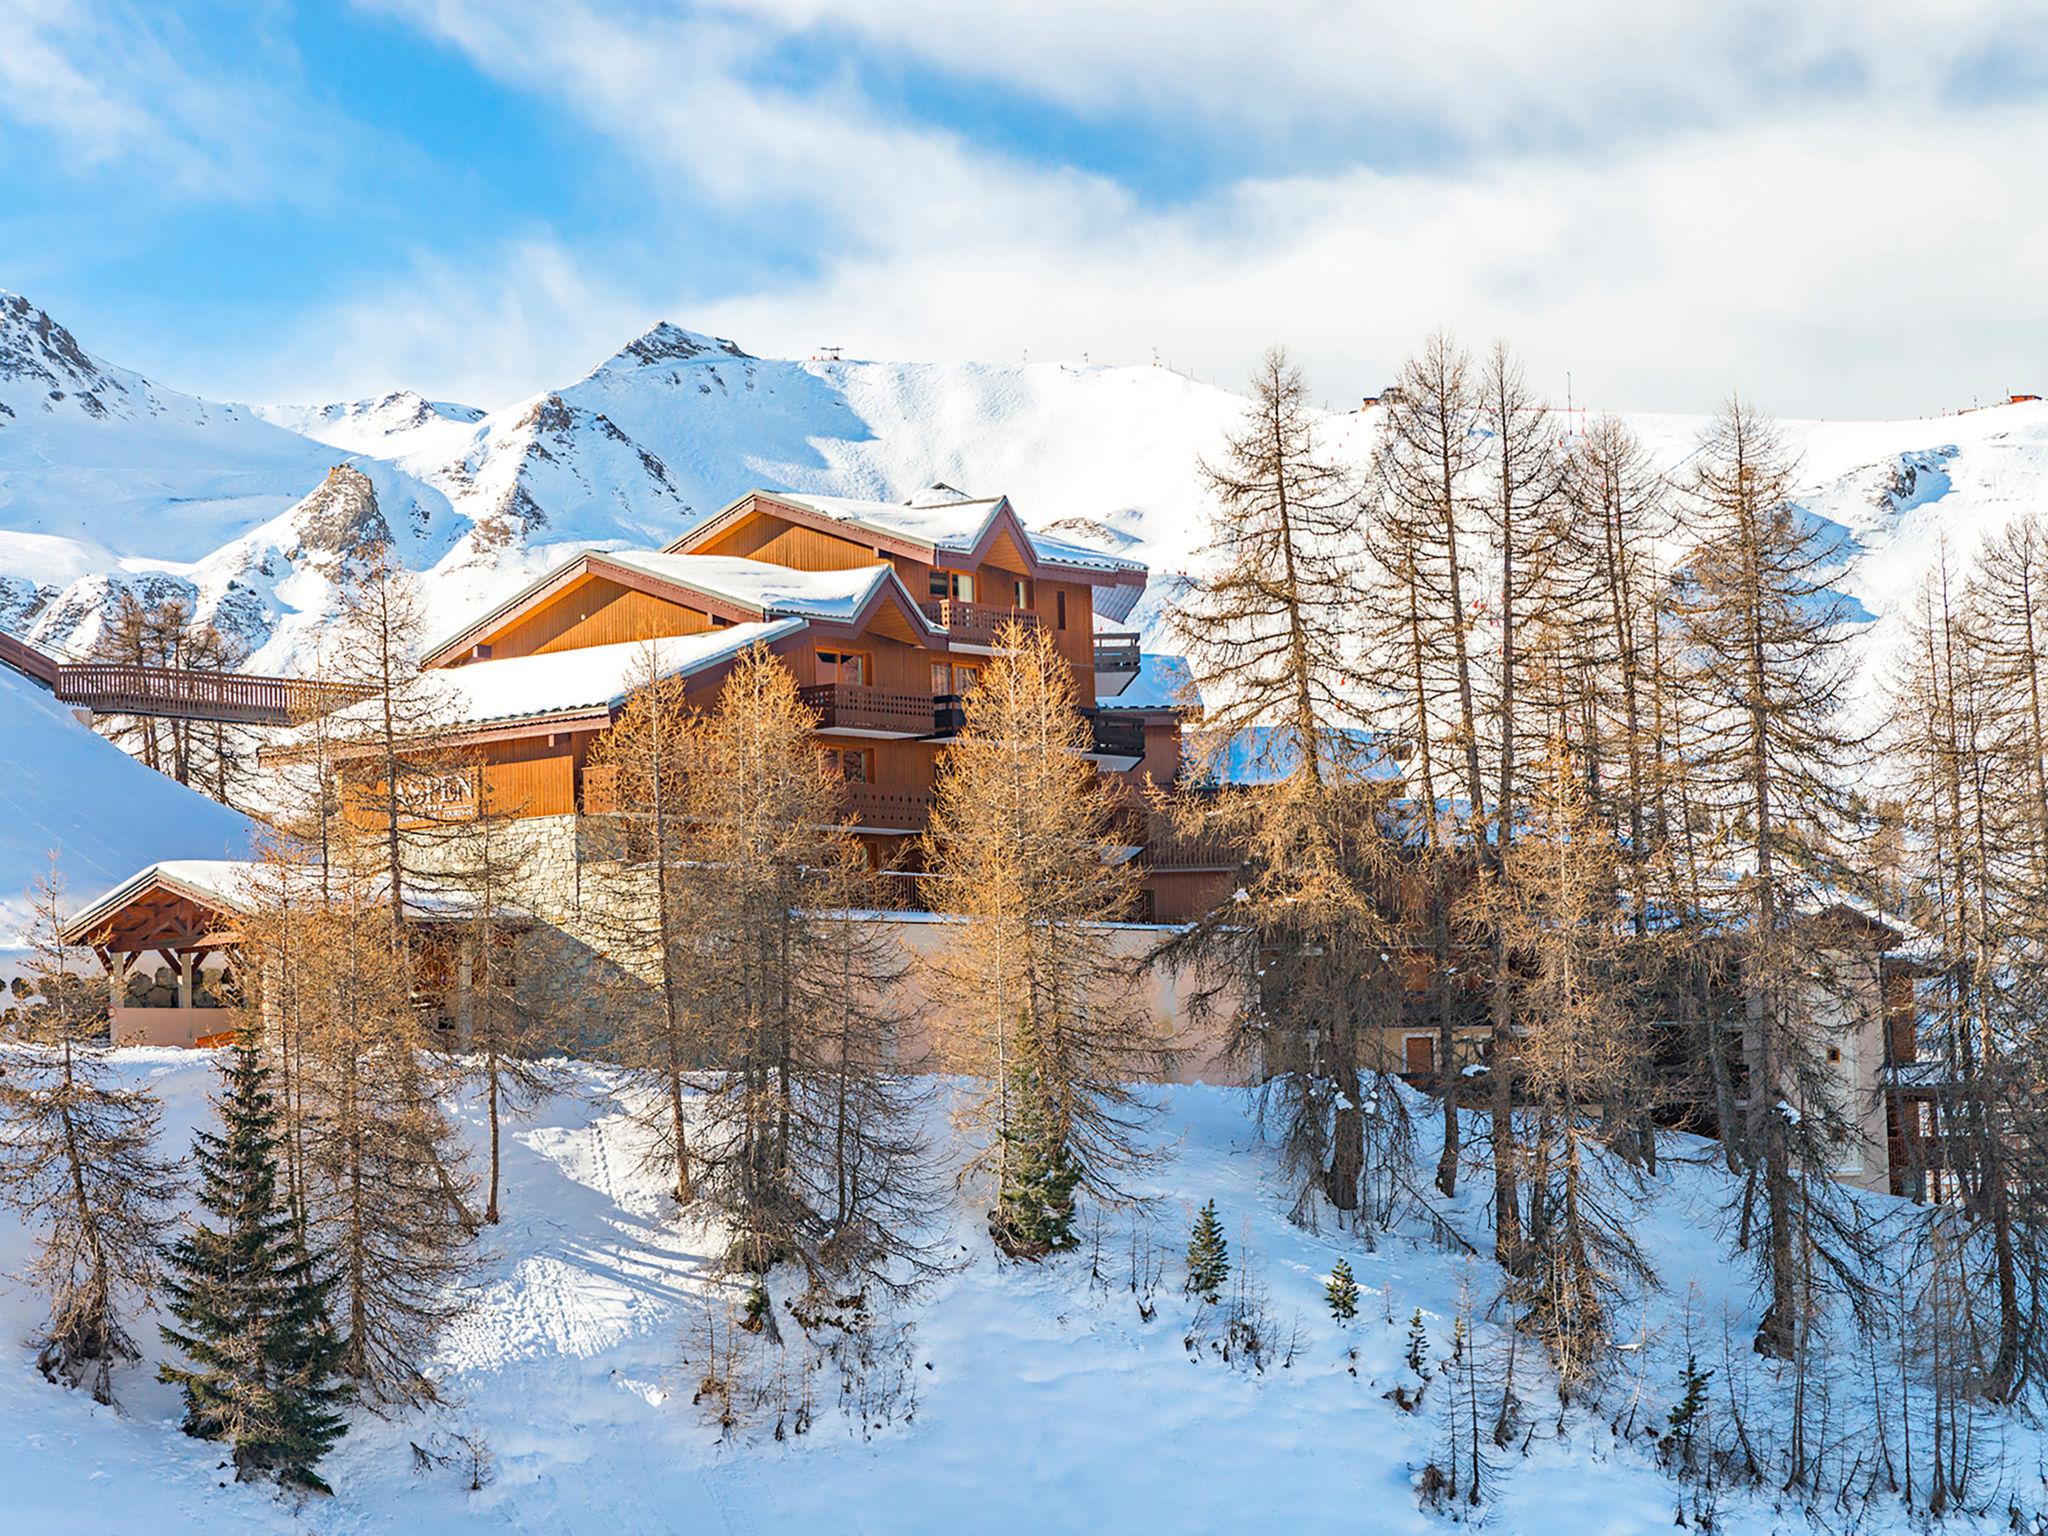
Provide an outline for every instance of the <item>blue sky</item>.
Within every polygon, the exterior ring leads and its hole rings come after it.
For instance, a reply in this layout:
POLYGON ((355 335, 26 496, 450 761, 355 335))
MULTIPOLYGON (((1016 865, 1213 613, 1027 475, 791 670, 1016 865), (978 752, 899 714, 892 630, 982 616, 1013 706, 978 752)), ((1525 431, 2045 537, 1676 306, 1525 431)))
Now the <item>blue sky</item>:
POLYGON ((1431 326, 1514 340, 1534 371, 1601 407, 1697 410, 1734 387, 1788 414, 1919 414, 2048 383, 2048 26, 2038 5, 1831 0, 1453 8, 1342 0, 1055 0, 963 7, 950 0, 730 0, 714 5, 542 0, 368 0, 330 4, 0 0, 0 283, 43 303, 101 355, 216 397, 325 399, 402 386, 492 405, 572 379, 657 317, 732 336, 754 352, 804 355, 821 343, 884 358, 1168 360, 1208 378, 1237 380, 1269 341, 1287 342, 1333 402, 1377 386, 1431 326))

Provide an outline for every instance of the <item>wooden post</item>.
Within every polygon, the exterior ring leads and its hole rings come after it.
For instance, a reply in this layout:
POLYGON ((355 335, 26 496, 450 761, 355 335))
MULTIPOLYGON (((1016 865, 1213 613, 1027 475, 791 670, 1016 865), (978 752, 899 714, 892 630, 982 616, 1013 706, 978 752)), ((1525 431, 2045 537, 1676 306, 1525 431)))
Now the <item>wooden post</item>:
POLYGON ((177 1000, 177 1006, 187 1011, 193 1007, 194 977, 196 966, 196 952, 186 951, 179 954, 177 1000))

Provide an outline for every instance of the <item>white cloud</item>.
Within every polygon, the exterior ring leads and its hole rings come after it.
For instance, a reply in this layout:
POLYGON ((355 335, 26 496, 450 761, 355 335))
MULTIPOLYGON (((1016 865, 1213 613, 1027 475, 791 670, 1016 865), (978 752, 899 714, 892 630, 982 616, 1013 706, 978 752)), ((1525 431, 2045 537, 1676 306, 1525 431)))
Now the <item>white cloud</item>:
MULTIPOLYGON (((2048 195, 2035 171, 2048 147, 2048 107, 2018 88, 2048 57, 2039 11, 1993 0, 1705 4, 1461 8, 1321 0, 1053 0, 961 7, 944 0, 729 0, 707 7, 559 0, 363 0, 608 137, 638 170, 646 206, 621 212, 631 258, 538 216, 469 265, 429 250, 243 357, 216 360, 241 395, 362 395, 400 384, 489 405, 569 380, 661 313, 762 351, 802 354, 828 340, 869 356, 1149 358, 1233 382, 1271 339, 1292 344, 1334 403, 1382 382, 1432 324, 1515 339, 1541 378, 1574 371, 1579 398, 1622 408, 1703 408, 1733 385, 1789 412, 1923 412, 2036 380, 2048 195), (1176 201, 976 139, 977 125, 907 117, 885 82, 921 69, 946 78, 962 100, 982 81, 1104 126, 1144 119, 1155 138, 1185 132, 1201 156, 1234 133, 1265 145, 1248 163, 1315 166, 1314 173, 1214 181, 1176 201), (690 284, 711 208, 721 231, 765 227, 809 256, 810 274, 715 290, 690 284), (1974 105, 1961 91, 1974 72, 2007 82, 2009 100, 1974 105), (645 257, 665 247, 678 254, 670 277, 645 257)), ((85 9, 61 0, 0 0, 0 117, 34 122, 86 162, 157 156, 173 177, 272 188, 350 136, 275 84, 240 84, 156 11, 85 9)))
POLYGON ((747 16, 763 33, 858 41, 875 50, 967 77, 996 82, 1089 114, 1169 113, 1199 132, 1189 113, 1234 123, 1323 125, 1376 117, 1418 124, 1481 144, 1516 144, 1563 128, 1605 139, 1644 122, 1727 120, 1758 108, 1839 90, 1898 105, 1940 93, 1954 68, 1996 53, 2007 67, 2040 68, 2048 42, 2040 9, 2026 0, 1807 0, 1793 7, 1774 0, 1575 0, 1553 5, 1431 6, 1398 0, 1063 0, 961 6, 950 0, 725 0, 725 14, 747 16))
POLYGON ((218 37, 196 34, 170 5, 119 0, 0 0, 0 155, 54 155, 70 169, 91 172, 112 167, 141 173, 126 184, 152 195, 224 202, 278 199, 305 205, 329 197, 348 156, 361 150, 366 137, 352 121, 328 108, 304 79, 300 61, 259 6, 233 18, 234 58, 225 57, 218 37))
POLYGON ((314 404, 369 397, 406 386, 427 396, 491 408, 572 381, 659 317, 659 310, 625 292, 552 239, 533 237, 506 242, 481 262, 455 263, 423 254, 400 276, 338 304, 309 312, 285 336, 265 338, 262 352, 221 360, 222 384, 194 381, 209 395, 314 404))
POLYGON ((1082 4, 940 8, 937 0, 739 0, 713 14, 621 18, 571 6, 434 0, 423 21, 486 69, 576 110, 644 161, 728 206, 793 209, 820 267, 816 278, 714 299, 681 315, 759 350, 800 353, 827 339, 869 355, 942 358, 1151 354, 1232 381, 1272 338, 1293 344, 1334 401, 1379 384, 1431 324, 1514 338, 1546 378, 1574 370, 1581 397, 1622 408, 1704 408, 1735 385, 1785 409, 1818 414, 1929 411, 2029 379, 2047 303, 2025 266, 2048 232, 2048 199, 2034 171, 2048 145, 2048 112, 2034 104, 1958 109, 1945 102, 1957 72, 2002 38, 2017 69, 2040 39, 2008 5, 1906 6, 1877 15, 1836 0, 1791 15, 1761 5, 1512 9, 1478 27, 1443 8, 1295 4, 1293 17, 1249 5, 1082 4), (1621 125, 1599 142, 1454 156, 1408 172, 1358 166, 1326 175, 1244 181, 1167 208, 1147 207, 1106 179, 1038 166, 891 116, 840 76, 807 88, 755 83, 765 50, 806 28, 1095 109, 1125 91, 1165 109, 1315 121, 1333 91, 1506 143, 1529 114, 1621 125), (1654 101, 1655 132, 1627 126, 1654 101))

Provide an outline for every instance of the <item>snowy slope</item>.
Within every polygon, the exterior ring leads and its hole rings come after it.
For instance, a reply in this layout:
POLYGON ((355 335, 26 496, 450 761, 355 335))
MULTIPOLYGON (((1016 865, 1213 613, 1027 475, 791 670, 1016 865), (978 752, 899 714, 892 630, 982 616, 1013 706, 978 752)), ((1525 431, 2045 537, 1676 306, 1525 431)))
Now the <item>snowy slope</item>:
POLYGON ((9 669, 0 668, 0 951, 13 946, 26 914, 21 893, 47 870, 50 852, 56 851, 73 911, 144 866, 163 859, 217 857, 246 853, 252 828, 244 816, 146 767, 78 722, 67 708, 9 669))
MULTIPOLYGON (((1446 1377, 1432 1381, 1420 1412, 1402 1412, 1386 1394, 1416 1380, 1404 1361, 1410 1315, 1421 1309, 1431 1365, 1451 1355, 1452 1317, 1470 1309, 1478 1358, 1499 1369, 1506 1337, 1486 1315, 1498 1275, 1410 1220, 1376 1236, 1294 1228, 1239 1091, 1173 1088, 1149 1140, 1164 1156, 1143 1182, 1149 1206, 1103 1217, 1101 1244, 1038 1266, 996 1263, 964 1199, 951 1216, 960 1269, 879 1331, 903 1346, 909 1388, 866 1426, 842 1409, 830 1368, 815 1381, 811 1432, 777 1439, 772 1407, 752 1413, 725 1438, 692 1398, 704 1373, 703 1319, 727 1303, 704 1266, 715 1235, 675 1222, 649 1174, 617 1078, 587 1067, 577 1096, 544 1107, 507 1136, 506 1222, 437 1363, 446 1406, 387 1419, 363 1412, 324 1469, 339 1493, 297 1517, 261 1488, 225 1484, 215 1450, 179 1435, 175 1392, 153 1382, 154 1328, 137 1328, 150 1358, 118 1377, 119 1414, 40 1381, 24 1342, 38 1314, 20 1288, 0 1292, 0 1526, 39 1533, 290 1532, 546 1532, 556 1536, 832 1530, 886 1536, 1027 1532, 1440 1531, 1446 1518, 1419 1508, 1414 1484, 1425 1463, 1445 1461, 1451 1405, 1446 1377), (1298 1347, 1260 1373, 1226 1365, 1206 1343, 1215 1326, 1181 1295, 1182 1253, 1193 1208, 1215 1198, 1235 1257, 1267 1291, 1270 1333, 1298 1347), (480 1434, 496 1455, 497 1480, 475 1494, 447 1468, 416 1471, 412 1446, 444 1451, 460 1433, 480 1434), (1339 1325, 1321 1305, 1324 1279, 1337 1256, 1348 1258, 1363 1289, 1359 1318, 1339 1325), (1142 1319, 1129 1283, 1133 1255, 1162 1263, 1152 1321, 1142 1319)), ((1508 1449, 1488 1446, 1483 1502, 1460 1517, 1511 1536, 1579 1536, 1671 1529, 1681 1493, 1656 1465, 1646 1434, 1674 1403, 1688 1320, 1717 1390, 1737 1371, 1757 1424, 1781 1382, 1772 1369, 1721 1353, 1724 1324, 1740 1347, 1755 1319, 1749 1276, 1708 1241, 1727 1182, 1704 1145, 1678 1138, 1635 1228, 1666 1282, 1646 1320, 1632 1318, 1603 1404, 1561 1415, 1541 1362, 1524 1340, 1515 1370, 1525 1414, 1508 1449)), ((167 1144, 181 1147, 203 1109, 210 1068, 190 1052, 118 1052, 127 1074, 164 1095, 167 1144)), ((1806 1528, 1789 1501, 1768 1492, 1723 1496, 1715 1526, 1730 1534, 1806 1528)), ((773 1389, 777 1359, 801 1359, 801 1334, 784 1315, 785 1352, 754 1342, 739 1370, 773 1389)), ((1484 1243, 1486 1184, 1476 1171, 1448 1219, 1484 1243)), ((1848 1357, 1832 1423, 1849 1434, 1861 1357, 1848 1357)), ((25 1237, 0 1215, 0 1271, 19 1272, 25 1237)), ((1893 1508, 1856 1527, 1874 1533, 1913 1529, 1893 1508)), ((2015 1465, 2033 1467, 2033 1442, 2023 1430, 2015 1465)))

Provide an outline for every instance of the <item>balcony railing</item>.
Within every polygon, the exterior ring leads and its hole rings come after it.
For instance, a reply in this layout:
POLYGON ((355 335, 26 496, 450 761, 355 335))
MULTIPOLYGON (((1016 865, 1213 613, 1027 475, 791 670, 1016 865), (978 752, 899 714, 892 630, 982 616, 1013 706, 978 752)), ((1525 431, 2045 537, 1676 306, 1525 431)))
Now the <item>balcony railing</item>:
POLYGON ((1107 673, 1115 674, 1120 673, 1135 674, 1141 670, 1141 636, 1134 632, 1098 632, 1094 637, 1094 666, 1098 674, 1107 673))
MULTIPOLYGON (((933 797, 929 790, 846 782, 840 788, 842 812, 856 825, 895 830, 923 830, 930 817, 933 797)), ((610 765, 587 765, 582 772, 582 811, 589 816, 609 816, 625 811, 616 791, 617 770, 610 765)))
POLYGON ((842 804, 846 814, 858 826, 897 831, 922 831, 928 823, 934 798, 929 790, 914 789, 849 782, 842 787, 842 804))
POLYGON ((855 684, 831 683, 802 688, 802 702, 820 716, 820 729, 865 732, 896 736, 926 736, 938 730, 936 703, 932 695, 892 692, 855 684))
POLYGON ((1144 720, 1136 717, 1127 717, 1104 711, 1093 715, 1090 721, 1093 752, 1099 755, 1123 757, 1142 757, 1145 750, 1144 720))
POLYGON ((955 600, 939 600, 923 603, 922 610, 931 621, 947 631, 950 638, 957 642, 993 647, 1004 627, 1012 623, 1027 629, 1039 627, 1039 615, 1026 610, 955 600))
POLYGON ((1140 859, 1144 866, 1158 871, 1215 871, 1236 869, 1242 860, 1226 835, 1206 826, 1184 827, 1171 815, 1155 811, 1135 809, 1126 813, 1117 834, 1143 849, 1140 859))

